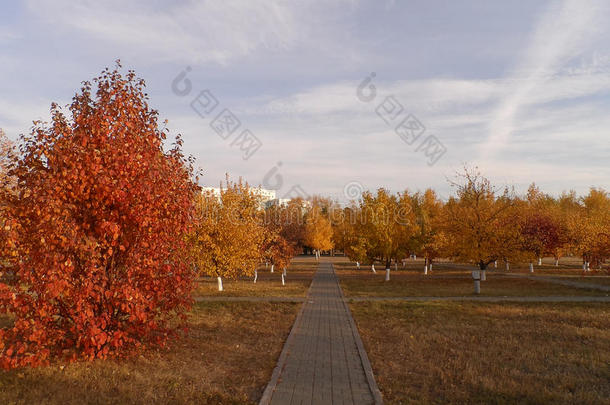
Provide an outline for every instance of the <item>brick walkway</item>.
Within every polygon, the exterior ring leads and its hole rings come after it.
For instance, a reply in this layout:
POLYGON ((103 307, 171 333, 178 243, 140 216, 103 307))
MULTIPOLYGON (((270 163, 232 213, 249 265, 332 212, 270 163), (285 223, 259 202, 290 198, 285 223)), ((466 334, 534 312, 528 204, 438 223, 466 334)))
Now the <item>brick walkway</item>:
POLYGON ((331 263, 321 262, 312 282, 307 300, 297 318, 279 359, 278 364, 259 404, 265 405, 304 404, 312 405, 325 404, 382 404, 381 397, 373 376, 370 364, 348 307, 344 299, 331 263))

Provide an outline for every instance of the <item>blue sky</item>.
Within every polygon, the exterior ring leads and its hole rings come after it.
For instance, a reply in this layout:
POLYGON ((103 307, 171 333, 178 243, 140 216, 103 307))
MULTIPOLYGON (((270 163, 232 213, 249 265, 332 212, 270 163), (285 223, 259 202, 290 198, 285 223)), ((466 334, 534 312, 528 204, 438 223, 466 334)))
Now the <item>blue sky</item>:
POLYGON ((556 194, 571 188, 583 194, 592 186, 610 189, 610 113, 610 3, 602 0, 518 1, 360 1, 354 0, 268 1, 236 0, 214 1, 128 1, 8 0, 0 3, 0 126, 13 138, 29 130, 33 119, 48 119, 50 103, 68 104, 82 81, 90 79, 118 58, 147 81, 152 106, 168 119, 171 132, 184 134, 186 151, 195 156, 204 173, 202 184, 216 185, 227 173, 243 177, 253 184, 279 187, 278 194, 319 193, 345 200, 346 187, 372 189, 383 186, 395 191, 433 187, 446 197, 451 191, 447 181, 465 163, 476 165, 498 185, 513 185, 522 192, 532 180, 546 191, 556 194), (225 107, 242 123, 235 133, 223 140, 209 125, 225 107), (411 113, 426 130, 410 145, 394 131, 397 123, 411 113), (214 96, 219 105, 204 119, 191 108, 191 103, 204 89, 214 96), (247 160, 236 140, 247 128, 262 144, 247 160), (376 97, 367 103, 357 97, 358 86, 373 72, 376 97), (189 66, 190 93, 180 96, 172 90, 172 81, 189 66), (387 97, 393 97, 392 107, 403 112, 388 124, 375 111, 388 111, 387 97), (444 155, 425 155, 429 138, 441 144, 444 155))

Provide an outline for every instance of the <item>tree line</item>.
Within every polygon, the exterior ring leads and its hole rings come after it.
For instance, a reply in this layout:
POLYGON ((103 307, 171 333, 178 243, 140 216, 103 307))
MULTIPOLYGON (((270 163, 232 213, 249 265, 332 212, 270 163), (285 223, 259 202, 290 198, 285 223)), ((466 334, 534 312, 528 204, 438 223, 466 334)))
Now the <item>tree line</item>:
POLYGON ((393 194, 382 188, 375 193, 365 192, 360 201, 340 210, 332 215, 334 232, 333 239, 336 247, 342 249, 352 260, 373 265, 375 261, 384 262, 388 279, 392 262, 397 264, 414 253, 425 258, 425 273, 436 258, 446 258, 457 262, 472 264, 484 271, 491 265, 502 261, 508 270, 511 263, 529 263, 530 271, 534 272, 534 263, 541 264, 541 257, 554 256, 556 266, 561 257, 566 255, 582 257, 584 270, 588 271, 594 266, 601 266, 610 256, 610 195, 602 189, 592 188, 586 196, 579 197, 573 192, 565 192, 557 198, 542 192, 534 183, 530 186, 526 195, 520 198, 511 188, 497 188, 475 168, 465 168, 452 183, 456 193, 443 202, 433 189, 411 193, 407 191, 393 194))

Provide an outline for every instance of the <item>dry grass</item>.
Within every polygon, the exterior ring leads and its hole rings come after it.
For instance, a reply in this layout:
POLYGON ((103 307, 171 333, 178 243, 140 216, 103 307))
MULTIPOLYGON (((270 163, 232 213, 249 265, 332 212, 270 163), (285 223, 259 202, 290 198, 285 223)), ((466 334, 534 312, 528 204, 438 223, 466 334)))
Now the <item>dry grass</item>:
POLYGON ((350 304, 373 366, 375 374, 386 404, 608 404, 610 396, 610 307, 604 303, 572 304, 491 304, 427 302, 423 303, 411 303, 368 302, 350 304))
MULTIPOLYGON (((346 270, 339 272, 341 286, 346 296, 356 297, 363 296, 395 297, 408 296, 435 296, 439 297, 452 296, 473 296, 474 286, 470 273, 448 275, 444 274, 440 276, 436 273, 426 276, 406 271, 391 271, 391 279, 388 283, 384 281, 385 271, 380 271, 376 274, 366 271, 346 270)), ((544 281, 537 281, 519 278, 509 278, 487 273, 487 281, 481 281, 481 296, 607 296, 608 292, 590 289, 583 289, 549 283, 544 281)))
POLYGON ((286 285, 282 286, 281 281, 282 269, 275 269, 274 273, 270 273, 270 268, 263 265, 258 269, 258 278, 257 283, 253 283, 253 278, 241 278, 237 280, 223 280, 223 292, 218 291, 218 286, 216 278, 206 277, 198 280, 196 289, 194 295, 198 297, 220 296, 233 297, 239 296, 260 297, 304 297, 308 290, 314 274, 317 269, 317 264, 314 257, 300 256, 293 259, 290 265, 287 269, 287 275, 285 279, 286 285))
POLYGON ((296 279, 289 274, 286 278, 286 285, 282 286, 281 281, 281 273, 275 273, 275 277, 264 278, 259 274, 259 279, 256 284, 249 280, 224 280, 223 285, 224 291, 218 292, 217 281, 210 279, 202 279, 198 281, 196 289, 194 293, 194 297, 293 297, 304 297, 306 294, 312 279, 296 279))
POLYGON ((174 341, 168 349, 150 351, 137 358, 122 361, 112 360, 70 364, 62 368, 57 364, 49 367, 0 372, 0 404, 8 404, 248 404, 257 402, 268 381, 297 312, 299 305, 287 303, 200 303, 195 306, 190 322, 191 330, 188 337, 174 341))

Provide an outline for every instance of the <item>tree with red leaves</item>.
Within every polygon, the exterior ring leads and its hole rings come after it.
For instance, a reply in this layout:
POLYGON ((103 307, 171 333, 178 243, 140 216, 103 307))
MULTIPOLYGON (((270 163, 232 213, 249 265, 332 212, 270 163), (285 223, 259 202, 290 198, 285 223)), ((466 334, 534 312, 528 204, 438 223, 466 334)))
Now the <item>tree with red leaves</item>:
POLYGON ((42 365, 53 359, 90 359, 127 355, 144 346, 164 343, 182 322, 174 322, 176 316, 183 320, 191 304, 193 269, 184 243, 193 217, 194 195, 198 188, 193 180, 192 160, 185 158, 181 150, 182 142, 179 136, 171 149, 165 151, 164 144, 168 130, 158 128, 158 112, 149 108, 144 82, 131 71, 122 76, 118 61, 115 70, 106 69, 92 83, 86 82, 69 107, 70 117, 66 117, 59 106, 52 104, 50 124, 35 122, 31 134, 22 136, 19 156, 14 159, 10 173, 16 180, 15 191, 1 190, 0 201, 7 213, 4 229, 11 236, 2 248, 4 262, 8 263, 14 276, 11 282, 0 282, 0 311, 14 316, 13 326, 0 331, 0 366, 7 368, 42 365))

